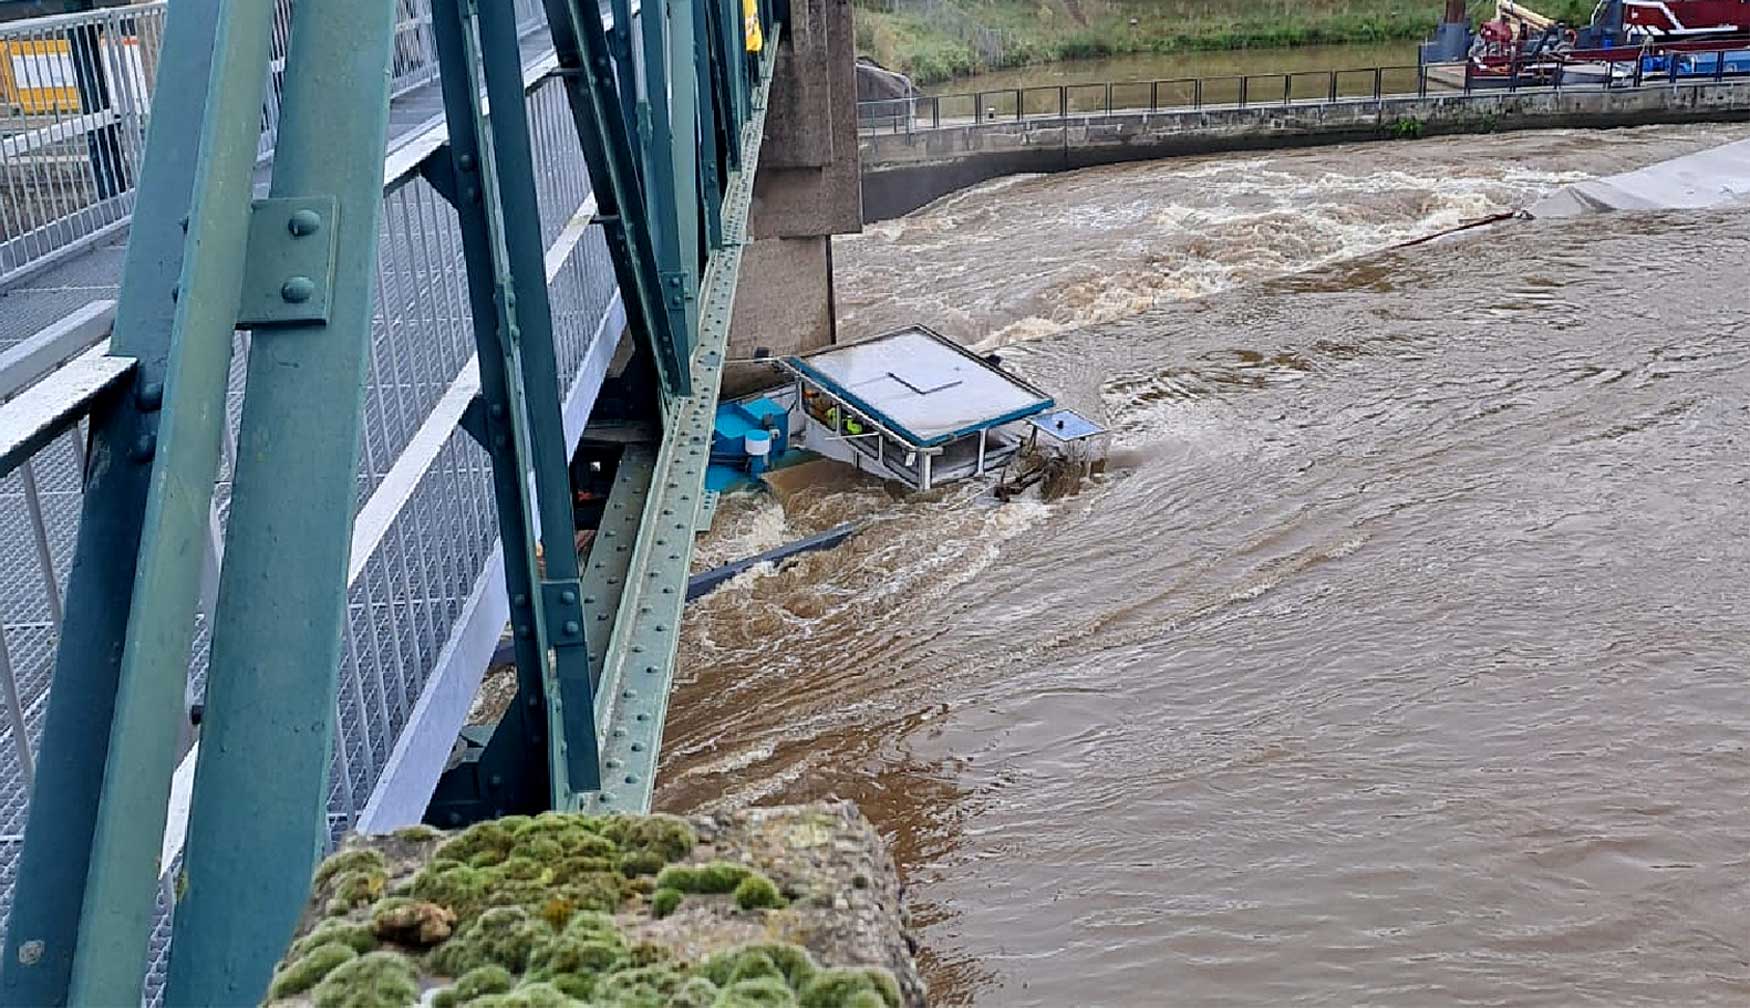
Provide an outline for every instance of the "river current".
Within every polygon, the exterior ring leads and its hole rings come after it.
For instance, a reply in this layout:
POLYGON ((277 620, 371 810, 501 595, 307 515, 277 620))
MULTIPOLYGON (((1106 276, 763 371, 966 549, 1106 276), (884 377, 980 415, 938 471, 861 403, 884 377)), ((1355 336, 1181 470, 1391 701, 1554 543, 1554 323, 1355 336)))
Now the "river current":
POLYGON ((1163 162, 1000 180, 835 244, 842 339, 921 321, 982 349, 1114 429, 1112 469, 1075 497, 992 506, 964 486, 909 500, 851 478, 788 486, 776 497, 726 500, 703 560, 733 558, 856 516, 869 526, 846 547, 741 579, 689 610, 656 805, 678 811, 837 797, 855 799, 893 842, 935 1004, 959 1006, 1744 1004, 1750 997, 1750 719, 1743 674, 1750 646, 1749 341, 1750 221, 1739 211, 1510 221, 1421 245, 1400 243, 1529 203, 1555 187, 1749 135, 1745 127, 1657 128, 1461 138, 1163 162))

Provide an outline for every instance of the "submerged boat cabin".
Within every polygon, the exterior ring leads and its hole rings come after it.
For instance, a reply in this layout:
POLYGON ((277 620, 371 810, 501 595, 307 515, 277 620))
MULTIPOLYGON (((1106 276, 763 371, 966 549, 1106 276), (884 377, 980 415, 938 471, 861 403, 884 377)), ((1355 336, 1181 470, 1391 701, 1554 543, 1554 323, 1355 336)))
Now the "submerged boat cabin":
POLYGON ((793 380, 787 388, 719 407, 712 462, 720 484, 742 474, 754 476, 801 453, 830 457, 919 491, 999 470, 1014 457, 1032 431, 1026 422, 1052 411, 1055 401, 1040 389, 924 326, 914 325, 861 342, 779 359, 778 364, 793 380))

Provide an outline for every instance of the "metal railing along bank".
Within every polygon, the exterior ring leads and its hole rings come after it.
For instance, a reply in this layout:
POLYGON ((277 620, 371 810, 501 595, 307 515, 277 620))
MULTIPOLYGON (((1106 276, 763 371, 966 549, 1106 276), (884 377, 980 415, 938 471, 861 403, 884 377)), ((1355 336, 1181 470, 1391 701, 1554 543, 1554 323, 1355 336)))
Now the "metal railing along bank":
POLYGON ((1576 66, 1555 62, 1511 66, 1500 76, 1477 75, 1468 64, 1393 66, 1264 74, 1051 85, 859 102, 859 126, 864 132, 902 133, 979 124, 1241 108, 1313 106, 1401 98, 1433 98, 1537 92, 1624 90, 1697 86, 1750 78, 1750 70, 1738 69, 1726 59, 1714 59, 1702 73, 1679 73, 1680 63, 1672 59, 1658 72, 1646 71, 1638 52, 1626 49, 1624 59, 1576 66))
MULTIPOLYGON (((122 226, 131 212, 135 181, 143 154, 167 11, 166 0, 0 24, 0 289, 24 274, 61 259, 122 226)), ((392 59, 392 93, 400 95, 437 78, 430 0, 397 0, 397 21, 392 59)), ((293 0, 275 0, 269 80, 262 112, 261 157, 271 153, 277 129, 293 0)), ((519 20, 528 30, 540 25, 540 0, 514 0, 519 20)))
MULTIPOLYGON (((397 739, 426 713, 420 705, 427 683, 458 669, 477 684, 507 618, 490 461, 458 424, 479 383, 461 232, 455 214, 423 174, 431 158, 448 158, 445 127, 437 123, 392 148, 384 168, 372 333, 349 589, 329 810, 333 836, 358 824, 398 756, 397 739)), ((114 307, 104 301, 0 359, 0 407, 15 407, 28 396, 57 406, 26 432, 9 416, 0 417, 0 513, 26 516, 0 536, 0 901, 0 929, 7 918, 21 836, 30 805, 31 750, 39 736, 50 693, 67 571, 77 531, 85 453, 78 420, 98 389, 80 363, 106 359, 102 342, 114 307)), ((525 93, 568 439, 579 437, 625 319, 605 239, 591 222, 596 206, 555 60, 551 56, 525 69, 525 93)), ((215 503, 215 550, 226 515, 249 334, 235 334, 225 444, 215 503)), ((179 765, 162 859, 167 886, 177 870, 195 758, 192 746, 179 765)), ((153 941, 155 967, 146 992, 155 996, 169 940, 168 887, 153 941)), ((200 697, 207 670, 207 633, 200 627, 190 673, 190 696, 200 697)), ((415 773, 436 779, 434 766, 415 773)))

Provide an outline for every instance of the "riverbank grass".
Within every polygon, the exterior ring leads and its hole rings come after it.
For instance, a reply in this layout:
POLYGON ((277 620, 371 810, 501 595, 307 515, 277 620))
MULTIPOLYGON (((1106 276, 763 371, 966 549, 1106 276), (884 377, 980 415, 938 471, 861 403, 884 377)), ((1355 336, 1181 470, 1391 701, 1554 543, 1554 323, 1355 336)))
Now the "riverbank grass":
MULTIPOLYGON (((997 68, 1129 54, 1380 42, 1424 38, 1430 35, 1445 5, 1439 0, 1271 0, 1261 3, 1250 0, 944 0, 947 11, 931 10, 928 3, 899 2, 897 11, 889 11, 887 0, 861 0, 855 13, 857 52, 926 84, 997 68), (971 25, 994 30, 1000 39, 1000 53, 980 52, 967 37, 971 25)), ((1574 24, 1590 17, 1584 0, 1533 1, 1533 7, 1574 24)), ((1493 4, 1472 2, 1472 21, 1492 16, 1493 4)))

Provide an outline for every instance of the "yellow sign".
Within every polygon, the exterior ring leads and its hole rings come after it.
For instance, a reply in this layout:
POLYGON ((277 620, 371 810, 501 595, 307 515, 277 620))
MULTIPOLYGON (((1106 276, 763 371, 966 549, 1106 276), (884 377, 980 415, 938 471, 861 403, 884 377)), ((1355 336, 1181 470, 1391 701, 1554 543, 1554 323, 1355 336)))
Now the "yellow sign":
POLYGON ((29 115, 79 111, 79 94, 69 44, 65 39, 15 39, 0 41, 0 99, 29 115))
POLYGON ((744 16, 744 27, 746 51, 753 53, 760 53, 763 48, 763 37, 758 17, 757 0, 743 0, 744 16))
MULTIPOLYGON (((76 114, 81 110, 76 69, 69 42, 64 38, 0 39, 0 106, 10 106, 25 115, 76 114)), ((148 92, 140 41, 134 36, 108 36, 103 39, 103 54, 100 67, 114 104, 132 104, 144 101, 148 92)))

